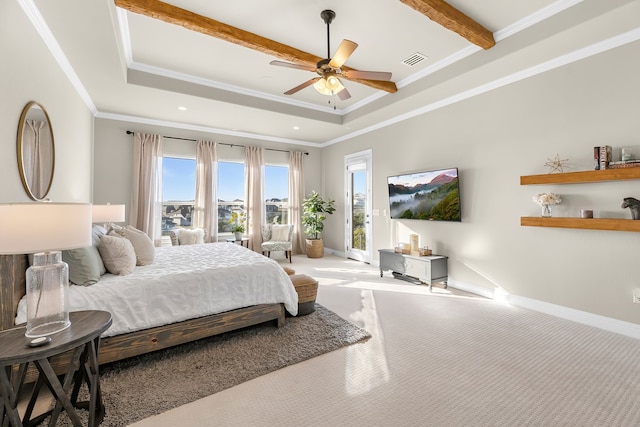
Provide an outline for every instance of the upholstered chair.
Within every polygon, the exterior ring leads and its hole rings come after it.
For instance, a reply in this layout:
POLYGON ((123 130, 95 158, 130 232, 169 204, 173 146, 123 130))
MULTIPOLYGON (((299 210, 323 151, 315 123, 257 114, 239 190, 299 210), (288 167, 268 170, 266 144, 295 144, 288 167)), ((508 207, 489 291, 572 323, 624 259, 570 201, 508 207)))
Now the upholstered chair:
POLYGON ((269 224, 262 227, 262 236, 263 242, 261 245, 261 249, 264 256, 266 251, 268 257, 270 257, 270 253, 274 251, 285 251, 285 257, 289 259, 290 263, 292 262, 292 249, 293 229, 292 225, 269 224))
POLYGON ((201 228, 185 229, 177 228, 169 231, 169 235, 171 240, 172 246, 186 245, 191 244, 198 244, 206 242, 207 234, 205 230, 201 228))

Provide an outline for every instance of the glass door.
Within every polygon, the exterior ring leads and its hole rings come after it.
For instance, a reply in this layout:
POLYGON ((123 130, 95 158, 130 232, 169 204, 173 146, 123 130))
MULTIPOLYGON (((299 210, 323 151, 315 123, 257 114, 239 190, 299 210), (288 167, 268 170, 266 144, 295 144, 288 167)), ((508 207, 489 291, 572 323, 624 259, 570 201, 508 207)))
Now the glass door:
POLYGON ((345 204, 346 208, 346 233, 345 244, 347 257, 353 259, 369 263, 371 262, 371 205, 371 150, 345 156, 346 174, 345 179, 347 200, 345 204))

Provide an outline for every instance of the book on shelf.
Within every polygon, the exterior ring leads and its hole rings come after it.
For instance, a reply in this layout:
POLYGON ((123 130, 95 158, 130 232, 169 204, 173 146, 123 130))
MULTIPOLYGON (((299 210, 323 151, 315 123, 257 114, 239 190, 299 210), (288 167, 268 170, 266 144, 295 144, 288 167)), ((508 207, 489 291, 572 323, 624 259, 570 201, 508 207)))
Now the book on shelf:
POLYGON ((640 161, 633 160, 635 161, 620 161, 612 162, 609 164, 609 168, 612 169, 631 168, 636 167, 640 167, 640 161))
POLYGON ((593 154, 594 164, 594 170, 599 170, 600 168, 600 147, 595 145, 593 154))
POLYGON ((610 165, 629 164, 636 164, 640 163, 640 160, 628 160, 624 161, 620 160, 622 161, 614 161, 610 162, 610 165))
POLYGON ((599 167, 600 171, 608 168, 610 163, 612 159, 612 147, 607 145, 605 146, 600 146, 599 167))

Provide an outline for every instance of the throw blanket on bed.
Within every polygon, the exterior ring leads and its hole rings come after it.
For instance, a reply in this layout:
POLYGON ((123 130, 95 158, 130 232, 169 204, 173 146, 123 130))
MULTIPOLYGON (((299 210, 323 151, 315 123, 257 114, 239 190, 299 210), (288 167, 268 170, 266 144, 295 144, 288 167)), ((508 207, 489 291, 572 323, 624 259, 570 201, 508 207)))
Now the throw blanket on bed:
MULTIPOLYGON (((259 304, 284 303, 286 310, 293 315, 297 314, 298 295, 283 268, 275 261, 234 243, 213 243, 206 244, 164 247, 157 248, 155 259, 152 265, 136 267, 133 273, 123 276, 104 274, 98 283, 87 287, 71 285, 69 291, 69 311, 92 310, 105 310, 111 312, 114 323, 102 336, 112 336, 259 304)), ((26 304, 23 297, 19 304, 16 323, 26 322, 26 304)))

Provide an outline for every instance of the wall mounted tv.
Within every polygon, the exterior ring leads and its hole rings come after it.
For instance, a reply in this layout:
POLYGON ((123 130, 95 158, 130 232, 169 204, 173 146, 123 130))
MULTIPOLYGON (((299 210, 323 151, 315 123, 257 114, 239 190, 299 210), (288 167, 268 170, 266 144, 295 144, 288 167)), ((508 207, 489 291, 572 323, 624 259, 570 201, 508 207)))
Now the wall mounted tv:
POLYGON ((445 221, 461 221, 461 216, 458 173, 458 168, 451 168, 406 174, 388 177, 388 184, 390 215, 391 219, 407 219, 445 221))

